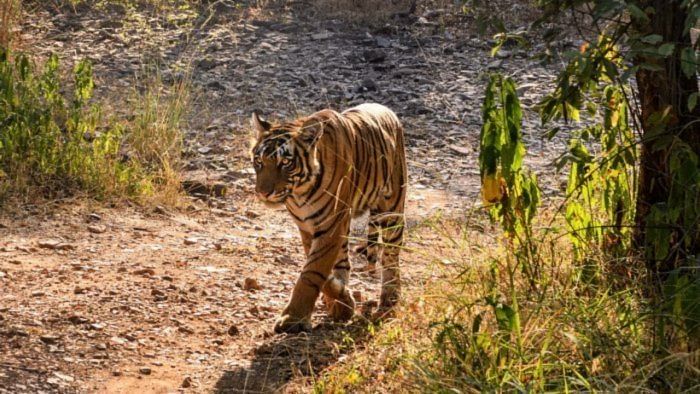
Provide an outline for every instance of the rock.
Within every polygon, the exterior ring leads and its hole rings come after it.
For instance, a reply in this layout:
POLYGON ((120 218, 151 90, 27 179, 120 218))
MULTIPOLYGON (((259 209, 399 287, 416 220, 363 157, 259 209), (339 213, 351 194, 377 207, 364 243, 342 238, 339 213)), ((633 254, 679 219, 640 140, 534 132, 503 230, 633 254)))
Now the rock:
POLYGON ((113 370, 111 374, 113 375, 111 376, 118 377, 123 375, 123 372, 119 370, 113 370))
POLYGON ((40 338, 41 341, 46 344, 53 344, 57 343, 60 338, 61 337, 50 335, 44 335, 40 336, 40 338))
POLYGON ((152 371, 151 368, 147 367, 142 367, 140 368, 139 369, 139 373, 141 373, 143 375, 151 375, 152 371))
POLYGON ((472 149, 469 147, 462 146, 456 145, 449 145, 449 148, 453 151, 460 154, 465 155, 469 155, 473 153, 472 149))
POLYGON ((107 229, 106 226, 100 225, 89 225, 87 228, 89 232, 96 234, 100 234, 105 233, 107 229))
POLYGON ((291 264, 295 264, 295 260, 290 257, 291 256, 286 255, 282 255, 280 256, 276 256, 275 258, 275 262, 281 264, 289 265, 291 264))
POLYGON ((186 376, 181 384, 181 387, 184 388, 190 388, 192 384, 192 379, 190 378, 192 377, 186 376))
POLYGON ((198 239, 193 237, 188 237, 184 239, 184 244, 187 245, 194 245, 198 243, 198 239))
POLYGON ((391 47, 392 43, 391 42, 388 38, 380 36, 379 35, 376 39, 376 43, 378 47, 384 48, 388 48, 391 47))
POLYGON ((75 379, 72 376, 61 373, 62 372, 55 371, 54 373, 53 371, 53 376, 65 382, 71 383, 69 382, 74 382, 75 379))
POLYGON ((143 269, 138 269, 132 272, 134 273, 132 274, 146 276, 151 276, 155 275, 155 270, 151 268, 141 268, 143 269))
POLYGON ((76 324, 83 324, 88 322, 89 320, 83 317, 75 315, 73 315, 68 318, 68 319, 71 323, 76 324))
POLYGON ((503 64, 503 62, 501 59, 497 59, 493 61, 489 63, 488 63, 486 67, 490 70, 495 69, 501 68, 503 64))
POLYGON ((332 37, 332 33, 328 32, 322 32, 320 33, 312 34, 311 37, 314 40, 324 40, 329 38, 332 37))
POLYGON ((227 332, 229 336, 236 336, 240 334, 240 331, 236 325, 231 325, 228 330, 227 332))
POLYGON ((370 78, 365 78, 361 81, 360 86, 360 90, 363 91, 376 91, 377 89, 377 85, 375 81, 370 78))
POLYGON ((90 213, 87 217, 88 221, 93 221, 98 222, 96 221, 101 221, 102 219, 100 215, 95 213, 90 213))
POLYGON ((379 63, 385 61, 387 56, 385 52, 379 49, 368 49, 363 51, 362 57, 366 62, 373 63, 379 63))
POLYGON ((253 278, 245 278, 244 282, 243 289, 247 291, 256 290, 260 290, 262 289, 257 280, 253 278))
POLYGON ((58 240, 40 240, 37 245, 41 248, 56 250, 71 250, 76 249, 74 245, 62 242, 58 240))

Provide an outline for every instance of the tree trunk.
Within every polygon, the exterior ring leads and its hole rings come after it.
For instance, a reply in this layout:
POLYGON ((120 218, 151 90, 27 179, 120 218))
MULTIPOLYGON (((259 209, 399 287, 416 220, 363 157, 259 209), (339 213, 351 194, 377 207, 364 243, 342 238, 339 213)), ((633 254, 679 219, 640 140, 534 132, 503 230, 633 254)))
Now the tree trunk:
POLYGON ((640 1, 642 9, 652 8, 656 12, 648 15, 651 21, 645 26, 635 26, 642 34, 660 34, 664 42, 676 43, 674 54, 663 59, 651 56, 639 56, 636 61, 637 66, 644 63, 660 66, 659 72, 640 68, 636 75, 641 106, 643 130, 636 211, 636 230, 634 236, 634 242, 638 251, 645 251, 646 264, 651 273, 659 279, 663 279, 669 271, 679 267, 681 261, 690 256, 700 256, 700 242, 697 238, 698 231, 693 234, 685 234, 683 228, 679 225, 683 218, 678 219, 678 223, 667 223, 672 229, 671 243, 668 256, 660 261, 655 258, 653 253, 648 253, 647 226, 648 216, 653 206, 662 206, 669 200, 672 178, 669 169, 669 161, 672 145, 665 143, 670 137, 675 135, 688 144, 695 153, 700 157, 700 105, 696 106, 691 112, 688 108, 688 100, 691 95, 698 92, 698 82, 695 76, 689 78, 683 73, 680 53, 680 49, 691 46, 690 35, 683 32, 687 15, 686 10, 680 7, 681 1, 657 0, 640 1), (689 245, 680 242, 683 238, 689 236, 695 238, 689 245), (669 111, 665 121, 659 124, 659 114, 669 111))

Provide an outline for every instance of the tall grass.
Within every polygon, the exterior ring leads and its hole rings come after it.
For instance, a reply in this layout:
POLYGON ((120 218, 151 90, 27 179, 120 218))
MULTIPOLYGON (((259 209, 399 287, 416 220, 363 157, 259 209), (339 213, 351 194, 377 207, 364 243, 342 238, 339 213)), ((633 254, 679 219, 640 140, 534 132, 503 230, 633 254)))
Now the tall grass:
POLYGON ((165 85, 156 71, 146 74, 135 83, 141 88, 133 90, 130 100, 132 119, 128 124, 128 133, 125 137, 124 142, 134 160, 150 174, 151 188, 149 198, 170 204, 177 203, 181 186, 180 174, 181 166, 181 153, 183 146, 182 124, 191 100, 191 76, 188 74, 171 85, 165 85))
MULTIPOLYGON (((457 221, 437 220, 413 230, 409 244, 418 245, 403 266, 419 261, 430 262, 432 273, 439 272, 440 278, 429 281, 420 291, 408 296, 396 318, 374 332, 372 340, 319 378, 300 384, 304 389, 322 393, 365 392, 574 392, 588 391, 657 392, 692 392, 700 387, 700 352, 680 349, 658 349, 654 342, 655 318, 661 312, 660 307, 649 302, 644 289, 632 282, 624 286, 610 261, 600 258, 589 261, 600 271, 595 280, 590 280, 589 267, 580 265, 566 239, 542 226, 533 233, 540 251, 530 262, 530 266, 540 266, 542 274, 534 288, 518 257, 502 240, 499 229, 484 227, 479 217, 457 221)), ((557 220, 554 225, 564 229, 564 220, 557 220)))

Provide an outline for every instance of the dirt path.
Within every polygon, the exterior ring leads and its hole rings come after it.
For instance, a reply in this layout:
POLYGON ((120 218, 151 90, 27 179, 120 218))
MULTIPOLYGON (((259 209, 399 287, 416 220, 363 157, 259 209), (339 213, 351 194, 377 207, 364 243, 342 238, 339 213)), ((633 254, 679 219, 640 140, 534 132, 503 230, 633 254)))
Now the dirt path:
MULTIPOLYGON (((411 182, 408 216, 412 225, 440 210, 461 216, 463 207, 472 205, 478 191, 477 155, 481 94, 488 70, 506 70, 522 83, 523 104, 528 108, 538 100, 540 85, 551 79, 551 73, 515 48, 499 59, 488 58, 488 43, 463 34, 465 21, 444 18, 437 12, 420 19, 397 21, 387 28, 368 31, 335 20, 325 21, 291 7, 275 9, 273 17, 252 7, 222 8, 191 11, 181 22, 146 10, 112 7, 69 10, 37 9, 24 27, 24 43, 40 56, 55 50, 69 63, 82 56, 93 58, 101 97, 121 97, 146 57, 159 60, 164 80, 181 78, 178 66, 194 60, 193 83, 199 95, 187 130, 187 178, 227 186, 226 197, 195 199, 183 211, 102 206, 81 201, 62 201, 3 214, 0 225, 0 393, 35 392, 171 392, 179 389, 195 392, 264 392, 278 390, 294 376, 318 372, 360 343, 367 334, 361 316, 348 326, 330 324, 320 307, 313 320, 317 326, 310 335, 271 335, 272 323, 287 300, 303 259, 296 230, 283 211, 269 211, 252 199, 253 178, 247 162, 247 115, 259 108, 272 116, 287 117, 328 106, 339 109, 370 100, 394 107, 406 125, 411 182), (250 289, 246 282, 256 281, 260 289, 250 289)), ((530 163, 543 175, 559 141, 543 144, 533 133, 537 115, 527 111, 526 136, 532 142, 530 163)), ((430 263, 406 252, 403 265, 407 288, 415 289, 431 277, 430 263)), ((371 276, 353 273, 351 286, 366 300, 376 299, 379 283, 371 276)), ((544 191, 555 191, 556 182, 547 182, 544 191)))

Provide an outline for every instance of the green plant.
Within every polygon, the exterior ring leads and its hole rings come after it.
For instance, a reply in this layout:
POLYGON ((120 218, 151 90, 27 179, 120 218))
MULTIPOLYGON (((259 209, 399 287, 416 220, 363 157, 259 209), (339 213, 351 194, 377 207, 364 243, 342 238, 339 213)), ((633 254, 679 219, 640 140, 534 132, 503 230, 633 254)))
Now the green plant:
POLYGON ((516 92, 515 83, 510 79, 496 74, 492 76, 487 87, 482 112, 483 123, 480 138, 480 152, 479 159, 483 201, 490 207, 491 217, 500 222, 505 233, 521 255, 522 268, 532 280, 536 280, 538 267, 531 264, 536 253, 536 244, 532 242, 532 225, 540 200, 540 192, 535 174, 523 169, 522 164, 526 151, 522 141, 521 129, 522 113, 516 92))
POLYGON ((77 63, 73 72, 74 86, 72 97, 65 97, 61 92, 58 57, 54 55, 49 57, 41 74, 37 73, 31 61, 23 54, 11 59, 7 51, 1 51, 0 56, 0 118, 2 122, 2 130, 0 134, 0 169, 2 176, 2 191, 22 194, 33 188, 40 188, 45 194, 53 195, 69 190, 84 190, 100 198, 112 192, 125 193, 132 192, 132 179, 136 175, 131 167, 120 160, 119 149, 123 131, 117 124, 102 129, 99 123, 100 111, 98 106, 90 104, 93 86, 91 64, 85 61, 77 63))
POLYGON ((178 87, 171 100, 147 93, 145 99, 135 100, 140 105, 133 108, 135 115, 130 122, 104 117, 100 106, 92 101, 94 87, 91 64, 87 61, 79 61, 73 69, 73 88, 70 94, 63 93, 64 89, 60 74, 58 56, 51 55, 40 72, 25 55, 9 56, 9 52, 0 50, 0 196, 25 196, 36 190, 42 195, 50 197, 81 192, 95 198, 103 198, 121 196, 142 198, 152 196, 167 190, 171 202, 179 189, 178 164, 181 147, 180 121, 187 104, 186 96, 187 86, 178 87))

